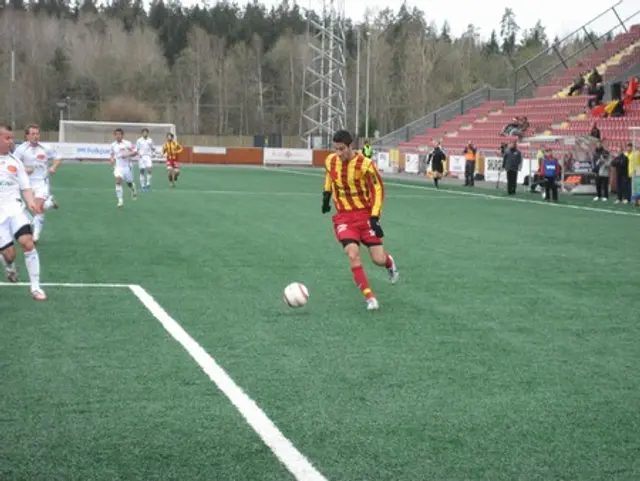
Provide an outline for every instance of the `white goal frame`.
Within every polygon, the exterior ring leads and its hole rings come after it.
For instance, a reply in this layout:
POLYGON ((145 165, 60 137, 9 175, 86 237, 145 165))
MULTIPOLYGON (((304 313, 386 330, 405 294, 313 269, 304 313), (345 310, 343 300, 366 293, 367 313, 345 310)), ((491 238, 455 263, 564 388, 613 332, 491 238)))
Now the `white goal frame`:
POLYGON ((101 125, 107 127, 112 127, 112 129, 121 128, 125 131, 126 134, 132 134, 135 130, 135 135, 139 135, 142 129, 146 127, 150 129, 156 127, 159 129, 164 129, 165 133, 171 132, 176 140, 178 138, 175 124, 167 123, 152 123, 124 122, 102 121, 89 121, 67 120, 59 120, 59 135, 58 142, 61 143, 69 142, 73 143, 77 143, 78 141, 67 139, 67 131, 66 126, 79 125, 101 125))

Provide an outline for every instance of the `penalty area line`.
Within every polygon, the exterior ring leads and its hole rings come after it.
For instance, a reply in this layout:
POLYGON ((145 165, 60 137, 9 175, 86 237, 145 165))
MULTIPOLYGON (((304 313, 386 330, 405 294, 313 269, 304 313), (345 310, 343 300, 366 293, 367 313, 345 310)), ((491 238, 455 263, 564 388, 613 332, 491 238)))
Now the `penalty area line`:
POLYGON ((182 327, 176 320, 172 318, 146 290, 137 284, 128 286, 132 292, 173 338, 180 343, 183 347, 207 375, 226 396, 267 446, 280 461, 298 481, 328 481, 325 477, 317 470, 303 454, 299 452, 262 410, 232 379, 226 372, 182 327))
MULTIPOLYGON (((128 288, 131 286, 129 284, 105 283, 41 283, 40 286, 45 287, 56 287, 79 288, 128 288)), ((18 282, 14 283, 6 282, 0 282, 0 286, 20 286, 18 287, 30 286, 30 283, 24 282, 18 282)))

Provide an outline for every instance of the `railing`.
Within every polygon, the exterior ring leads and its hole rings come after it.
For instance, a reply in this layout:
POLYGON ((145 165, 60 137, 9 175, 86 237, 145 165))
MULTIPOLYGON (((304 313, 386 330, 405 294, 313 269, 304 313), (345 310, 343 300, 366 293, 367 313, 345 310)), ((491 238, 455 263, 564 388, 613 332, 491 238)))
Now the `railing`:
POLYGON ((511 105, 514 103, 513 89, 496 89, 489 86, 485 86, 460 99, 453 102, 431 113, 377 139, 373 143, 373 145, 380 146, 394 146, 402 142, 408 141, 415 136, 424 133, 427 129, 436 128, 443 123, 453 118, 481 105, 486 101, 493 100, 504 101, 511 105))
POLYGON ((624 2, 620 1, 576 30, 517 67, 513 70, 513 89, 515 93, 515 99, 532 96, 535 88, 546 83, 551 78, 574 66, 583 56, 584 52, 595 51, 602 47, 608 38, 614 35, 617 30, 628 32, 629 21, 640 14, 639 9, 623 20, 617 9, 624 2), (599 36, 593 34, 593 28, 608 29, 599 36))

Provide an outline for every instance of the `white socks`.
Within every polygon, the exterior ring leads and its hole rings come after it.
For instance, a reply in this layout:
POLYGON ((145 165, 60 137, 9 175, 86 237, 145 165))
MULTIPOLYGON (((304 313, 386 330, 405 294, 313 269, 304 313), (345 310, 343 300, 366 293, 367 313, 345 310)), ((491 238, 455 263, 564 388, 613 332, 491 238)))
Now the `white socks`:
POLYGON ((34 230, 33 234, 34 240, 38 240, 42 231, 45 219, 45 218, 44 214, 38 214, 33 217, 33 222, 32 222, 34 230))
POLYGON ((117 200, 121 201, 123 200, 123 188, 121 184, 116 184, 115 188, 117 200))
POLYGON ((149 187, 151 186, 151 180, 152 176, 151 172, 147 172, 146 175, 146 186, 149 187))
POLYGON ((145 173, 140 173, 140 184, 141 188, 145 188, 147 184, 146 183, 146 178, 145 173))
POLYGON ((37 251, 38 250, 34 249, 24 253, 25 262, 29 276, 32 291, 36 290, 40 288, 40 265, 39 256, 37 251))
POLYGON ((8 270, 15 270, 15 262, 9 263, 6 260, 2 254, 0 254, 0 262, 5 269, 8 270))

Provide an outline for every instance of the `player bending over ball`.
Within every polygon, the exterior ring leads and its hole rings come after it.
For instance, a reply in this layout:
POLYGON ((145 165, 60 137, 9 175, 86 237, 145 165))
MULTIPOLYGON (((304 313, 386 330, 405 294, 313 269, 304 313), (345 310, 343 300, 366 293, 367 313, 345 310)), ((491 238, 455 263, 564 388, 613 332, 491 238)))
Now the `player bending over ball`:
POLYGON ((141 190, 146 193, 151 188, 152 168, 152 158, 155 151, 155 147, 152 140, 149 136, 149 130, 145 127, 141 132, 142 136, 137 141, 135 146, 139 156, 138 164, 141 190))
POLYGON ((367 310, 375 310, 380 307, 375 295, 371 289, 363 268, 359 244, 361 243, 367 247, 371 258, 374 263, 387 269, 390 281, 395 284, 399 278, 399 273, 393 258, 384 249, 382 239, 384 235, 379 219, 381 214, 384 197, 384 187, 382 179, 374 163, 362 154, 355 151, 351 148, 353 140, 351 134, 345 130, 339 130, 334 135, 333 140, 336 153, 329 155, 325 161, 325 178, 323 191, 322 214, 331 211, 330 201, 332 197, 337 212, 333 217, 334 232, 349 259, 354 281, 365 297, 367 310))
POLYGON ((13 147, 13 133, 11 127, 5 124, 0 124, 0 262, 4 266, 6 278, 11 282, 18 282, 18 274, 15 266, 16 252, 14 245, 14 238, 21 246, 30 281, 31 294, 34 299, 40 301, 46 300, 46 295, 40 286, 40 265, 39 256, 32 237, 32 228, 30 219, 25 208, 25 201, 29 209, 36 215, 41 213, 32 191, 29 178, 21 161, 9 153, 13 147))
POLYGON ((125 181, 131 190, 132 199, 135 200, 137 197, 137 191, 133 179, 133 170, 131 162, 132 157, 136 156, 137 152, 131 142, 125 139, 123 130, 120 127, 114 130, 115 141, 111 144, 110 163, 114 168, 115 186, 116 196, 118 201, 117 206, 122 207, 124 203, 123 198, 123 189, 122 182, 125 181))
POLYGON ((32 190, 40 214, 36 214, 33 218, 33 242, 38 242, 44 226, 45 212, 51 209, 56 209, 60 206, 50 193, 50 176, 54 174, 61 163, 61 158, 54 149, 40 142, 40 129, 38 125, 32 124, 26 127, 25 132, 26 141, 15 149, 14 156, 22 162, 29 177, 32 190), (51 166, 48 165, 51 160, 51 166))
POLYGON ((166 157, 166 163, 169 181, 172 187, 175 187, 175 183, 180 175, 180 165, 178 161, 178 156, 183 150, 182 146, 176 141, 175 141, 172 133, 167 133, 165 142, 162 147, 162 152, 166 157))

